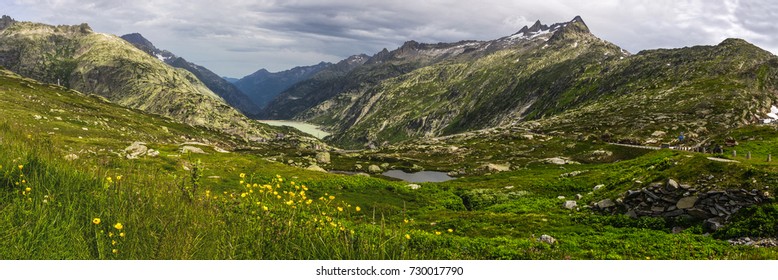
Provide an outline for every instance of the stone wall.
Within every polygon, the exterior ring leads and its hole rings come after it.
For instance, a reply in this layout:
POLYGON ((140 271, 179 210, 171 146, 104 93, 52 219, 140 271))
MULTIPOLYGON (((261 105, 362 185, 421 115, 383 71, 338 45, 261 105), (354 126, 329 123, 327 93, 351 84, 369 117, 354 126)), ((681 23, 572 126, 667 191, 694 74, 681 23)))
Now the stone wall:
POLYGON ((741 209, 766 201, 770 194, 767 190, 760 191, 756 190, 733 189, 727 190, 715 190, 703 192, 691 186, 679 183, 671 179, 664 183, 653 183, 646 187, 636 190, 629 190, 616 200, 606 199, 594 204, 594 209, 609 213, 624 213, 633 218, 649 216, 654 217, 677 218, 675 217, 694 218, 705 221, 705 227, 715 231, 729 220, 731 216, 741 209))

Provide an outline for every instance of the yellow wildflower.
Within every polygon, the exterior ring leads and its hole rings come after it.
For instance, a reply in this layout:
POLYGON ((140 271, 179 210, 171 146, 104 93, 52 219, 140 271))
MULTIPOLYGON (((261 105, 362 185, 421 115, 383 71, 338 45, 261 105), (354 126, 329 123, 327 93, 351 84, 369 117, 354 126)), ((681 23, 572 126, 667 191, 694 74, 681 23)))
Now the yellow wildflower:
POLYGON ((360 212, 361 210, 362 209, 358 206, 356 206, 355 210, 356 212, 360 212))
POLYGON ((404 221, 403 222, 407 224, 408 222, 409 224, 409 220, 408 219, 404 219, 404 221))
POLYGON ((123 229, 123 225, 120 223, 116 223, 114 226, 114 228, 118 230, 122 230, 123 229))
POLYGON ((450 233, 453 233, 454 230, 449 228, 447 231, 450 233))
POLYGON ((295 203, 294 202, 293 200, 290 200, 286 202, 287 205, 291 205, 295 203))
POLYGON ((269 211, 269 208, 267 206, 263 206, 263 210, 265 211, 269 211))
POLYGON ((441 235, 441 232, 439 231, 435 231, 435 235, 441 235))
POLYGON ((23 169, 23 165, 18 165, 18 167, 21 171, 23 169))
POLYGON ((247 193, 243 192, 245 193, 241 193, 241 197, 244 198, 247 196, 247 193))
POLYGON ((108 236, 111 237, 115 236, 114 235, 114 233, 113 232, 109 232, 108 236))
POLYGON ((113 249, 112 252, 114 254, 118 254, 119 250, 117 249, 113 249))
POLYGON ((405 234, 405 239, 410 240, 410 238, 411 238, 409 234, 405 234))
POLYGON ((277 195, 276 198, 278 199, 282 199, 282 196, 281 195, 277 195))
POLYGON ((99 218, 93 218, 92 223, 96 225, 99 225, 101 221, 101 219, 99 218))
POLYGON ((31 188, 30 187, 26 187, 25 190, 25 192, 31 192, 31 188))
POLYGON ((335 198, 335 196, 330 195, 329 198, 329 200, 334 200, 335 198))
POLYGON ((117 181, 120 181, 121 180, 123 176, 121 175, 117 175, 116 178, 117 181))
POLYGON ((310 205, 313 201, 314 200, 308 199, 305 203, 308 205, 310 205))
POLYGON ((115 240, 113 240, 111 241, 112 245, 116 245, 117 243, 117 241, 115 240))
POLYGON ((340 212, 344 211, 343 210, 343 208, 341 207, 337 207, 337 210, 340 212))
POLYGON ((123 232, 122 232, 118 235, 123 238, 124 237, 127 235, 123 232))
POLYGON ((238 182, 240 183, 238 184, 243 185, 244 183, 244 181, 242 180, 238 182))
POLYGON ((240 178, 245 178, 246 174, 244 173, 240 173, 239 177, 240 175, 240 178))
POLYGON ((106 178, 107 182, 111 183, 113 180, 112 181, 112 177, 109 176, 109 177, 106 178))

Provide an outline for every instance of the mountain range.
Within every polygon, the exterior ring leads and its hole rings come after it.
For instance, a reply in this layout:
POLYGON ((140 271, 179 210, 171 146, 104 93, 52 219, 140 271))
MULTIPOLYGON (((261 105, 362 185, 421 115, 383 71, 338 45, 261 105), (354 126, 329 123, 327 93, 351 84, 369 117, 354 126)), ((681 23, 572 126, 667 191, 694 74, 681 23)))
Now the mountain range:
POLYGON ((729 39, 716 46, 644 51, 634 55, 611 43, 596 37, 579 16, 568 22, 546 25, 539 21, 509 36, 487 41, 427 44, 410 41, 393 51, 383 50, 350 69, 336 75, 321 76, 299 83, 277 97, 263 113, 269 118, 292 119, 319 124, 334 133, 331 141, 339 145, 353 147, 371 144, 388 144, 410 139, 435 137, 494 127, 520 126, 546 132, 565 132, 573 134, 614 135, 614 141, 648 144, 671 141, 684 132, 689 140, 702 141, 711 135, 744 125, 758 123, 775 103, 775 56, 742 40, 729 39))
POLYGON ((239 89, 243 92, 256 104, 261 108, 265 108, 272 100, 282 92, 286 90, 293 85, 310 78, 319 72, 332 66, 332 63, 322 62, 316 65, 295 67, 291 69, 279 72, 270 72, 263 68, 253 73, 233 82, 239 89))
POLYGON ((138 33, 121 36, 133 46, 115 40, 115 36, 96 33, 87 25, 57 27, 33 23, 21 23, 6 17, 0 22, 0 65, 20 74, 86 92, 94 92, 120 104, 175 118, 194 125, 214 126, 237 133, 252 126, 248 120, 225 105, 229 104, 251 118, 293 120, 314 123, 333 133, 328 141, 343 147, 359 147, 398 143, 409 139, 430 138, 496 127, 516 127, 547 133, 604 136, 611 140, 640 144, 669 142, 684 132, 688 140, 697 143, 730 129, 761 122, 772 106, 778 103, 775 93, 775 56, 742 40, 728 39, 718 45, 643 51, 635 55, 592 34, 580 16, 566 22, 547 25, 538 21, 511 35, 487 41, 466 41, 432 44, 409 41, 393 51, 385 49, 373 55, 355 55, 334 64, 325 62, 274 73, 262 69, 232 83, 203 67, 156 47, 138 33))

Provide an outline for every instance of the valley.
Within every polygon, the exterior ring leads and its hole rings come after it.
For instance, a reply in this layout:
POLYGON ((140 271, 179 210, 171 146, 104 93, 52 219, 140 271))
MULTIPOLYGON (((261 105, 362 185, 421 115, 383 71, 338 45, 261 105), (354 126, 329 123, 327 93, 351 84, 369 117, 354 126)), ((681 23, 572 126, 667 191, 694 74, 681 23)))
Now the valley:
POLYGON ((158 49, 139 34, 121 38, 92 31, 88 26, 57 26, 8 20, 0 26, 0 232, 0 259, 246 259, 289 260, 450 259, 465 260, 548 259, 672 260, 777 259, 778 207, 773 196, 778 183, 778 125, 764 122, 778 102, 778 57, 743 40, 729 38, 717 45, 643 51, 634 55, 592 34, 580 16, 568 22, 546 25, 539 22, 497 40, 431 44, 408 41, 396 50, 271 73, 264 69, 231 83, 211 71, 158 49), (705 153, 663 147, 706 148, 705 153), (246 88, 254 89, 254 94, 239 94, 246 88))

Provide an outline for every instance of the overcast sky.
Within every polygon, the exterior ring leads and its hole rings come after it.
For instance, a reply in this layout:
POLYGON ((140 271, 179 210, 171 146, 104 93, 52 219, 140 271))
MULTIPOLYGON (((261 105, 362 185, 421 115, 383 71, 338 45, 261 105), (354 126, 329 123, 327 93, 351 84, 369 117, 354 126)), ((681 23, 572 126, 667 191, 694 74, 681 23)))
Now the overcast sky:
POLYGON ((145 1, 119 0, 1 0, 2 12, 18 20, 58 24, 73 24, 88 23, 95 31, 120 35, 137 32, 142 34, 159 48, 168 50, 195 63, 202 65, 221 75, 240 78, 262 68, 279 71, 302 65, 312 65, 321 61, 336 62, 351 55, 363 53, 371 55, 385 48, 393 50, 409 39, 424 42, 450 42, 462 40, 489 40, 512 34, 537 20, 547 24, 569 21, 577 15, 581 16, 594 34, 634 53, 644 49, 665 48, 716 44, 729 37, 742 38, 774 53, 778 53, 778 1, 675 1, 671 0, 625 1, 487 0, 431 0, 427 1, 351 0, 248 1, 184 0, 145 1))

